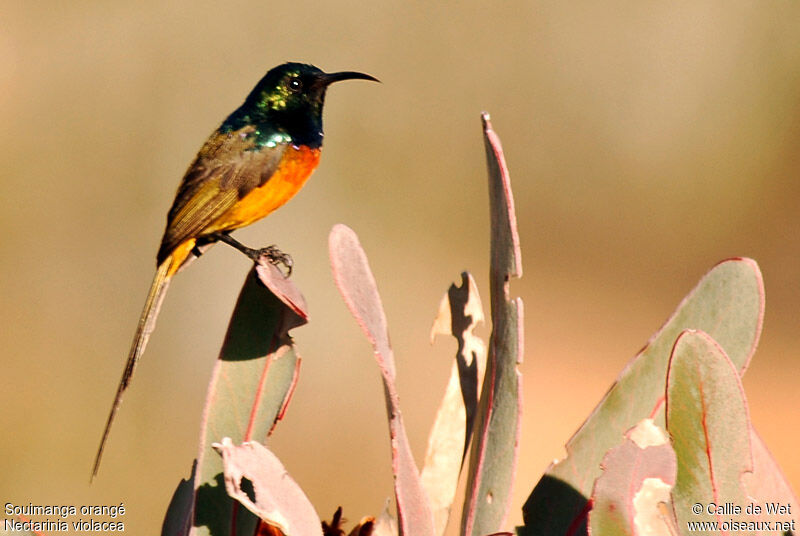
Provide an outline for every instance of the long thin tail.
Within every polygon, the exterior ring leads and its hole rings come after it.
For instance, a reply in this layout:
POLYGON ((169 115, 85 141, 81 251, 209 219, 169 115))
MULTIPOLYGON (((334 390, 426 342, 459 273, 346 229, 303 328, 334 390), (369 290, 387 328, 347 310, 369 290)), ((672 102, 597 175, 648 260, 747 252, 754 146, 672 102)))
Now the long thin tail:
POLYGON ((95 459, 90 482, 97 474, 102 456, 109 434, 112 423, 121 404, 123 395, 131 380, 136 366, 144 351, 150 335, 154 329, 159 310, 172 276, 170 268, 173 263, 173 257, 168 257, 159 266, 155 275, 141 315, 125 367, 115 396, 95 459))

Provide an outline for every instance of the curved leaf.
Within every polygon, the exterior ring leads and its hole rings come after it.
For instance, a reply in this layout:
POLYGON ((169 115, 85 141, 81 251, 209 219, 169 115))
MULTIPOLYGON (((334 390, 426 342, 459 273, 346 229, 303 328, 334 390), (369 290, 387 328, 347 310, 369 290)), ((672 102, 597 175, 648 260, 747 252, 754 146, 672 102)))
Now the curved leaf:
POLYGON ((738 371, 719 345, 707 334, 699 331, 687 330, 676 339, 669 366, 666 405, 666 417, 667 427, 677 459, 677 478, 672 493, 674 514, 680 528, 684 528, 691 521, 727 521, 731 519, 746 520, 753 518, 743 510, 748 503, 742 477, 753 469, 750 441, 750 428, 748 410, 738 371), (693 505, 699 504, 705 509, 712 503, 719 506, 734 505, 743 511, 710 512, 697 513, 692 510, 693 505))
POLYGON ((254 514, 270 525, 277 528, 286 536, 322 536, 322 524, 315 510, 305 494, 296 482, 291 478, 278 458, 266 447, 255 441, 246 442, 239 446, 234 445, 230 438, 225 437, 221 443, 215 443, 213 447, 223 459, 225 485, 229 496, 236 499, 254 514), (244 488, 244 482, 249 482, 251 489, 244 488))
POLYGON ((295 286, 275 267, 266 260, 262 260, 247 276, 233 313, 219 357, 214 367, 202 419, 199 454, 192 474, 193 492, 189 500, 192 508, 186 511, 186 484, 180 485, 167 513, 170 528, 177 531, 163 534, 187 534, 201 536, 253 535, 259 519, 242 508, 228 496, 224 484, 222 459, 212 450, 212 444, 228 436, 238 443, 254 439, 266 439, 285 410, 295 386, 301 360, 294 350, 288 331, 305 323, 307 318, 304 300, 295 286), (189 516, 181 521, 181 515, 189 516))
POLYGON ((405 430, 399 404, 399 396, 396 389, 394 356, 389 341, 387 323, 375 280, 364 252, 354 231, 345 225, 337 224, 331 231, 329 237, 329 250, 334 280, 346 304, 374 348, 375 357, 382 375, 389 423, 392 454, 392 464, 400 534, 414 536, 434 536, 433 517, 429 500, 420 480, 405 430))

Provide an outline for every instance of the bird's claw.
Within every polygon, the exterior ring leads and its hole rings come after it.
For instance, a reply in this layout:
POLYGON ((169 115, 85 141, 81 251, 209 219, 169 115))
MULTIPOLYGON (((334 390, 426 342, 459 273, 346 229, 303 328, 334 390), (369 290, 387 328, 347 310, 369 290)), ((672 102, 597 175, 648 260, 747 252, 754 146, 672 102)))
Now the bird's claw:
POLYGON ((286 269, 285 277, 290 277, 292 272, 293 264, 293 260, 291 256, 281 251, 276 246, 272 245, 267 247, 256 250, 257 255, 255 260, 263 256, 267 258, 270 263, 276 266, 281 263, 286 269))

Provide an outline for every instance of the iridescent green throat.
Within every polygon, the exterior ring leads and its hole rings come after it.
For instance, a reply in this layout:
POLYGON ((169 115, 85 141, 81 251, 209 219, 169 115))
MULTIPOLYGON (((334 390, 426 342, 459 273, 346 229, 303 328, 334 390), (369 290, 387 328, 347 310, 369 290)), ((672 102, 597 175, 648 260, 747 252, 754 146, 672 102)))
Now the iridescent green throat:
POLYGON ((317 114, 309 111, 289 110, 282 113, 263 109, 248 110, 249 106, 245 103, 228 117, 219 128, 221 133, 230 133, 250 126, 255 127, 255 131, 251 135, 255 144, 252 150, 271 148, 284 144, 292 144, 296 146, 307 146, 313 148, 321 147, 323 139, 322 122, 321 113, 317 114))

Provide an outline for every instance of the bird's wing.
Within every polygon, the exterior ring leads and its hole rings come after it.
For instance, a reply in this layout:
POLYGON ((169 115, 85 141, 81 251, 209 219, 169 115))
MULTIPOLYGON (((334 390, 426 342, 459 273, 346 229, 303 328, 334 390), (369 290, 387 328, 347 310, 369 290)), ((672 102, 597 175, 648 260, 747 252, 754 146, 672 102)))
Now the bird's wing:
POLYGON ((189 239, 198 238, 219 218, 242 198, 256 188, 267 182, 280 164, 286 145, 280 144, 273 147, 256 147, 250 136, 254 131, 255 127, 246 127, 240 130, 228 133, 214 133, 205 144, 183 178, 167 218, 167 225, 158 255, 159 264, 168 257, 177 246, 189 239))

